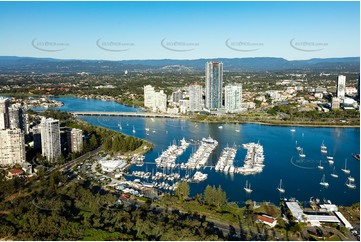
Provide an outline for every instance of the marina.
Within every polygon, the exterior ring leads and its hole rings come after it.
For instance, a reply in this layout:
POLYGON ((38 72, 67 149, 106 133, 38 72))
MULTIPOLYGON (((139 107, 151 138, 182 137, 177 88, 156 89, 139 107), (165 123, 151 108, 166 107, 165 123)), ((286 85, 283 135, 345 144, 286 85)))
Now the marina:
POLYGON ((236 172, 245 175, 250 175, 259 173, 263 171, 264 166, 263 162, 264 162, 263 146, 258 143, 256 143, 250 142, 252 143, 243 144, 242 147, 248 150, 244 161, 244 166, 236 169, 236 172))
POLYGON ((200 141, 200 145, 196 152, 190 157, 186 164, 181 164, 181 168, 192 169, 199 169, 205 166, 211 153, 215 149, 218 144, 218 142, 209 136, 208 138, 204 138, 200 141))

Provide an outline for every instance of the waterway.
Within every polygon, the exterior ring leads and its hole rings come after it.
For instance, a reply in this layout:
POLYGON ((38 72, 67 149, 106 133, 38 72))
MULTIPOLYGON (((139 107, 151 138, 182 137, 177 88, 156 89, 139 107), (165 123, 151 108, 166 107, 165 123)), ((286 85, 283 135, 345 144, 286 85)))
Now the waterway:
MULTIPOLYGON (((228 200, 237 202, 241 205, 249 199, 257 201, 268 201, 278 204, 279 197, 293 197, 301 201, 308 201, 311 197, 330 200, 339 205, 348 205, 360 201, 360 162, 352 157, 352 153, 360 153, 360 128, 333 128, 295 127, 295 133, 289 130, 293 127, 277 126, 270 126, 258 124, 222 124, 223 128, 219 128, 220 124, 197 123, 185 120, 154 118, 107 117, 86 116, 78 118, 95 125, 100 126, 150 141, 155 145, 153 150, 146 154, 145 160, 146 164, 142 167, 134 166, 129 170, 159 171, 152 162, 174 141, 178 141, 182 138, 197 140, 210 136, 220 142, 209 158, 207 166, 215 166, 223 147, 236 145, 238 149, 235 161, 235 166, 242 166, 247 150, 240 148, 242 144, 250 142, 259 142, 263 145, 265 158, 263 171, 255 175, 246 175, 218 172, 210 168, 204 168, 203 172, 208 173, 208 179, 204 182, 190 184, 191 196, 202 193, 207 185, 221 186, 226 192, 228 200), (328 155, 334 156, 334 165, 327 163, 326 155, 320 152, 320 147, 323 141, 327 147, 328 155), (345 184, 349 175, 355 178, 356 189, 349 189, 345 184), (247 179, 251 184, 253 191, 250 195, 243 190, 247 179), (329 188, 324 188, 319 183, 324 173, 329 184, 329 188), (286 192, 282 195, 276 190, 281 178, 286 192), (298 146, 302 146, 306 157, 301 159, 296 149, 296 141, 298 146), (348 175, 341 171, 345 164, 347 158, 347 167, 352 173, 348 175), (335 178, 330 176, 334 168, 339 177, 335 178), (324 170, 317 169, 321 161, 324 170), (145 128, 150 128, 147 136, 145 128), (122 130, 118 129, 121 123, 122 130)), ((64 97, 55 99, 62 101, 65 105, 59 109, 65 111, 141 111, 135 108, 123 106, 117 103, 98 100, 90 100, 64 97)), ((177 163, 186 162, 193 151, 195 152, 197 147, 193 144, 177 159, 177 163)), ((179 170, 183 175, 185 171, 179 170)))

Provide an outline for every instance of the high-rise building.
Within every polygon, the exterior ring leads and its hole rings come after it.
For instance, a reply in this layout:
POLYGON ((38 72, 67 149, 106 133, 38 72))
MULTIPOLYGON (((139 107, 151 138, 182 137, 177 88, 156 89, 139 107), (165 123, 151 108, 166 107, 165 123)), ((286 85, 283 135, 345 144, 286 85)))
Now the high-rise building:
POLYGON ((25 150, 24 132, 19 129, 7 129, 5 130, 0 130, 0 165, 8 165, 12 166, 16 164, 22 164, 26 161, 25 150))
POLYGON ((57 160, 61 155, 60 131, 60 129, 59 120, 56 120, 51 118, 45 119, 47 118, 42 118, 40 126, 41 128, 41 136, 42 154, 48 161, 53 162, 57 161, 57 160))
POLYGON ((144 106, 150 108, 154 111, 160 111, 165 112, 167 107, 167 95, 163 92, 165 91, 161 90, 158 92, 155 91, 154 87, 150 86, 152 85, 147 85, 145 86, 144 87, 144 106))
POLYGON ((242 97, 242 84, 238 83, 234 84, 229 84, 225 86, 225 106, 226 112, 231 113, 238 113, 241 111, 242 97))
POLYGON ((196 83, 194 84, 189 86, 189 111, 193 111, 191 112, 197 111, 201 111, 203 107, 203 103, 202 96, 203 90, 202 86, 196 83))
POLYGON ((206 80, 205 86, 206 90, 206 97, 205 108, 209 110, 216 110, 222 107, 222 96, 223 74, 223 63, 219 62, 207 62, 206 64, 206 68, 205 72, 206 80))
POLYGON ((10 127, 9 122, 9 108, 10 102, 8 98, 6 98, 0 97, 0 130, 4 129, 8 129, 10 127))
POLYGON ((10 129, 19 128, 23 131, 25 132, 26 130, 26 123, 25 123, 23 110, 20 105, 14 104, 10 106, 8 110, 9 110, 9 127, 10 129))
POLYGON ((337 98, 344 99, 345 97, 346 81, 346 76, 342 75, 340 75, 338 76, 337 85, 337 98))
POLYGON ((83 148, 83 131, 79 129, 73 128, 70 132, 70 151, 75 153, 76 152, 81 152, 83 148))

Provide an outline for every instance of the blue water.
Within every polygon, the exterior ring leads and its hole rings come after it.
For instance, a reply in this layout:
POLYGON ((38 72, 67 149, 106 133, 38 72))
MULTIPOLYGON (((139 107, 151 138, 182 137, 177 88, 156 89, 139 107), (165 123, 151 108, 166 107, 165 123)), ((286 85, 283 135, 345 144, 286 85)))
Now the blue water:
MULTIPOLYGON (((308 201, 311 197, 330 200, 339 205, 348 205, 360 201, 360 162, 352 157, 351 153, 360 153, 360 128, 328 128, 296 127, 296 132, 290 132, 290 127, 259 125, 261 124, 224 124, 222 129, 218 128, 219 124, 213 124, 197 123, 189 121, 172 119, 128 118, 118 117, 78 117, 92 124, 119 131, 118 124, 122 124, 122 133, 145 139, 151 142, 155 145, 153 150, 146 155, 145 162, 151 162, 175 140, 177 141, 182 138, 198 140, 209 135, 219 142, 218 146, 213 152, 207 165, 215 165, 223 148, 227 146, 236 145, 238 149, 235 161, 235 166, 242 166, 247 150, 241 148, 242 143, 259 142, 264 146, 265 164, 264 170, 256 175, 227 174, 206 168, 204 171, 209 174, 207 180, 201 183, 190 185, 192 196, 198 193, 202 193, 208 184, 217 186, 221 185, 226 192, 229 201, 235 201, 241 204, 250 199, 257 201, 270 201, 277 204, 280 197, 293 197, 301 201, 308 201), (345 164, 347 158, 347 168, 351 170, 351 174, 355 179, 356 189, 350 189, 345 186, 348 175, 341 171, 345 164), (330 155, 334 157, 335 164, 331 165, 327 162, 326 156, 320 152, 320 147, 323 140, 330 155), (300 159, 296 150, 296 141, 299 146, 303 147, 306 158, 300 159), (247 179, 251 184, 253 192, 247 195, 243 189, 247 179), (281 195, 276 189, 281 178, 286 192, 281 195), (319 183, 324 173, 326 177, 326 181, 330 184, 328 188, 323 188, 319 183), (339 177, 335 178, 330 176, 334 166, 339 177), (317 168, 321 160, 324 167, 323 171, 317 168), (146 135, 145 127, 150 129, 149 136, 146 135), (234 132, 237 128, 241 132, 234 132), (132 132, 134 126, 136 133, 132 132)), ((66 104, 60 110, 73 111, 135 111, 135 109, 123 106, 116 103, 97 100, 88 100, 69 98, 58 98, 66 104)), ((177 162, 186 162, 193 151, 198 147, 190 146, 177 162)), ((138 170, 157 171, 155 165, 147 164, 142 167, 132 166, 131 170, 138 170)), ((182 175, 186 172, 181 170, 182 175)))

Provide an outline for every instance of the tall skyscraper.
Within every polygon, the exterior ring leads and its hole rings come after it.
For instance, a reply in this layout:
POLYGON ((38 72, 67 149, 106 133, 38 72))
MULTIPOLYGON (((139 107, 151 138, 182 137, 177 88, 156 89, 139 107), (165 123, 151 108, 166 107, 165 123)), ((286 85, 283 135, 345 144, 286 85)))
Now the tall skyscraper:
POLYGON ((51 118, 45 119, 47 118, 43 118, 40 125, 41 129, 41 136, 42 154, 48 161, 53 162, 57 161, 57 160, 61 155, 60 131, 60 129, 59 120, 56 120, 51 118))
POLYGON ((0 97, 0 130, 4 129, 8 129, 10 127, 9 122, 9 108, 10 102, 8 98, 4 98, 0 97))
POLYGON ((242 84, 238 83, 234 84, 229 84, 225 86, 225 106, 226 112, 233 113, 238 113, 241 111, 242 97, 242 84))
POLYGON ((203 90, 202 86, 196 83, 194 84, 189 86, 189 91, 188 89, 189 95, 189 111, 193 112, 196 111, 202 111, 203 104, 202 95, 203 90))
POLYGON ((345 97, 346 81, 346 76, 342 75, 340 75, 338 76, 337 85, 337 98, 344 99, 345 97))
POLYGON ((222 107, 222 96, 223 74, 223 63, 219 62, 207 62, 206 65, 206 72, 205 70, 206 81, 205 85, 206 91, 206 97, 205 108, 209 110, 216 110, 222 107))
POLYGON ((16 164, 21 164, 25 163, 26 158, 25 153, 25 149, 24 132, 19 129, 7 129, 5 130, 0 130, 0 165, 8 165, 12 166, 16 164))

